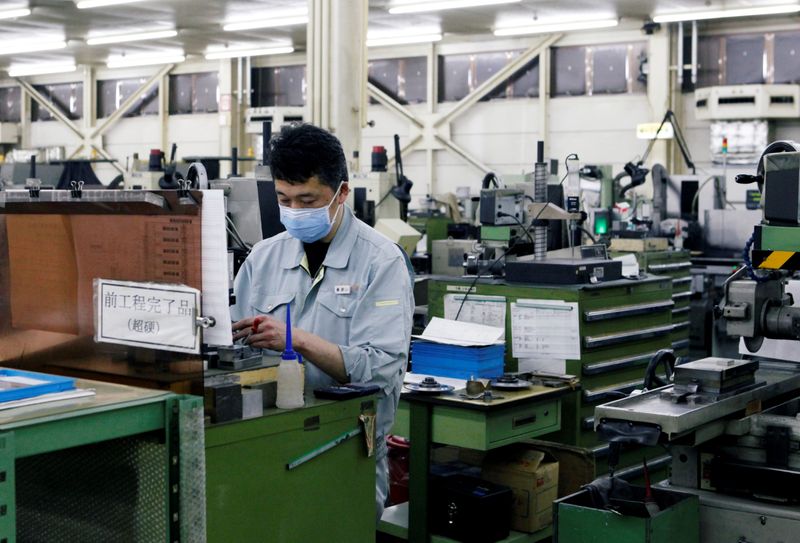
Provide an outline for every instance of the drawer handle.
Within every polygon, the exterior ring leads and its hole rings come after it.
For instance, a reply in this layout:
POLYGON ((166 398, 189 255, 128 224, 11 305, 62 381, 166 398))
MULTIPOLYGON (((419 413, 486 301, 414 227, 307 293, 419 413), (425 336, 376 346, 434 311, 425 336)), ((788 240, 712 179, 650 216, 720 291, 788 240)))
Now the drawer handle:
POLYGON ((588 322, 621 318, 626 317, 644 314, 648 314, 659 310, 670 309, 674 306, 674 302, 671 300, 659 302, 625 306, 609 309, 589 311, 584 313, 584 320, 588 322))
POLYGON ((512 426, 513 428, 517 428, 535 423, 538 415, 534 414, 529 416, 518 418, 513 419, 512 426))

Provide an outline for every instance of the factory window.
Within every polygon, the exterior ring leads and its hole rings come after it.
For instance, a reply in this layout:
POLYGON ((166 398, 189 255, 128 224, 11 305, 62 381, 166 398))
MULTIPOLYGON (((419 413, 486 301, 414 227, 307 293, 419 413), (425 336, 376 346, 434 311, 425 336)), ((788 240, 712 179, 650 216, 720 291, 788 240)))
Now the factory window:
MULTIPOLYGON (((147 79, 143 78, 112 80, 97 81, 97 94, 98 98, 97 111, 98 118, 108 117, 118 109, 147 79)), ((133 117, 158 114, 158 85, 154 84, 149 90, 139 96, 139 97, 123 116, 128 117, 133 117)))
POLYGON ((800 32, 795 31, 791 32, 776 32, 774 36, 774 83, 800 83, 800 32))
POLYGON ((425 103, 427 98, 427 60, 424 56, 407 58, 375 60, 369 62, 368 69, 368 77, 370 82, 396 101, 402 104, 425 103))
POLYGON ((181 114, 214 113, 218 112, 219 96, 218 73, 213 72, 170 75, 169 84, 169 115, 181 114))
POLYGON ((293 66, 271 67, 253 68, 251 73, 252 87, 252 106, 257 107, 267 107, 282 106, 303 107, 306 102, 306 65, 295 65, 293 66))
POLYGON ((0 89, 0 122, 20 122, 21 118, 21 114, 20 110, 21 106, 21 91, 20 87, 4 87, 0 89))
MULTIPOLYGON (((784 84, 800 83, 800 31, 783 31, 760 34, 703 36, 698 39, 698 75, 697 88, 719 85, 730 85, 771 83, 784 84)), ((691 43, 687 37, 684 49, 684 62, 688 65, 691 61, 691 43)), ((686 70, 683 91, 693 91, 692 86, 685 81, 691 76, 686 70)))
MULTIPOLYGON (((723 39, 719 37, 698 37, 697 57, 698 61, 697 72, 697 87, 704 87, 720 85, 724 83, 725 70, 724 47, 723 39)), ((691 55, 691 42, 685 42, 684 51, 685 53, 689 47, 689 55, 691 55)), ((687 75, 691 76, 684 71, 684 82, 688 81, 687 75)), ((687 58, 691 62, 691 56, 687 58)))
POLYGON ((586 47, 559 47, 552 50, 551 94, 555 96, 570 96, 586 94, 586 47))
MULTIPOLYGON (((48 100, 71 120, 77 120, 83 117, 83 82, 77 82, 75 83, 69 83, 46 85, 37 85, 33 87, 47 100, 48 100)), ((43 121, 52 120, 53 118, 49 111, 40 105, 36 100, 31 100, 31 119, 34 121, 43 121)))
POLYGON ((766 65, 764 52, 765 48, 765 38, 763 34, 756 36, 729 36, 726 40, 726 84, 730 85, 751 84, 759 84, 765 82, 766 65))
MULTIPOLYGON (((461 100, 488 80, 504 67, 522 54, 520 50, 511 51, 469 54, 443 55, 439 57, 439 77, 438 102, 444 102, 461 100)), ((482 101, 497 99, 538 97, 539 71, 538 57, 523 66, 484 97, 482 101)))
POLYGON ((646 82, 643 66, 646 61, 646 45, 643 41, 634 43, 591 46, 561 47, 552 49, 551 91, 554 96, 568 96, 637 93, 646 91, 646 82))

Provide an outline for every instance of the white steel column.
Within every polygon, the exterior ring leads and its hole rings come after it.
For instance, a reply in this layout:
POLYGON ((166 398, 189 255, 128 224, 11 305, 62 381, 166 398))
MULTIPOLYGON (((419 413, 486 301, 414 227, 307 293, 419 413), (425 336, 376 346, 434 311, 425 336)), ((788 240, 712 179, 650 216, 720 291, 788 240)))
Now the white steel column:
POLYGON ((309 0, 309 21, 307 29, 307 72, 309 93, 308 118, 311 123, 331 131, 340 139, 348 162, 352 160, 353 152, 360 149, 361 132, 365 119, 367 72, 366 35, 368 8, 368 0, 344 0, 333 2, 326 0, 309 0))
MULTIPOLYGON (((670 105, 671 86, 670 69, 670 48, 669 31, 666 26, 649 37, 649 47, 647 92, 649 104, 651 109, 651 122, 660 122, 670 105)), ((667 167, 668 171, 673 172, 669 159, 669 152, 667 140, 656 140, 649 157, 647 167, 652 167, 653 164, 659 163, 667 167)), ((647 183, 643 186, 644 190, 640 193, 648 197, 652 197, 652 183, 649 177, 647 183)))

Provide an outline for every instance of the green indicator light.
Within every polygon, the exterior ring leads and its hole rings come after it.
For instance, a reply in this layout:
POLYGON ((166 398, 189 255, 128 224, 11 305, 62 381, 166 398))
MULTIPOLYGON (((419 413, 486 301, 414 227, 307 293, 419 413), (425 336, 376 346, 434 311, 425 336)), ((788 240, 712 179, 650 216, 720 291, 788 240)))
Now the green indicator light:
POLYGON ((606 215, 597 214, 595 217, 595 222, 594 226, 595 234, 602 235, 606 234, 608 231, 608 219, 606 215))

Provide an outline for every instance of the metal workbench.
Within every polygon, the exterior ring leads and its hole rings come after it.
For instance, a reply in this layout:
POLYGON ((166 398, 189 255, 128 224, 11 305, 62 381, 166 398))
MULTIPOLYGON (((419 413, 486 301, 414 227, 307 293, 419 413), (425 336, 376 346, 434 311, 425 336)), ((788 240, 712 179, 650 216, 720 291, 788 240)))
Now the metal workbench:
MULTIPOLYGON (((408 405, 408 435, 411 441, 409 484, 409 502, 388 508, 378 526, 381 532, 416 543, 445 542, 450 539, 430 535, 428 529, 428 474, 430 466, 430 453, 433 444, 451 445, 482 451, 487 451, 509 444, 558 431, 561 425, 561 399, 572 391, 568 386, 553 388, 535 386, 528 390, 516 392, 503 391, 504 400, 490 402, 462 400, 457 391, 452 395, 433 396, 410 393, 403 394, 401 401, 408 405)), ((550 536, 551 531, 549 527, 532 534, 514 532, 502 543, 539 541, 550 536)))
POLYGON ((341 401, 318 400, 308 397, 304 408, 293 410, 267 409, 262 417, 208 426, 206 430, 207 500, 208 542, 328 543, 373 541, 375 536, 375 459, 366 455, 363 434, 357 435, 292 470, 287 470, 287 463, 358 427, 360 413, 374 409, 374 397, 364 397, 341 401))
POLYGON ((204 512, 202 399, 170 393, 78 379, 77 388, 95 390, 92 396, 0 411, 0 541, 118 541, 147 542, 202 541, 204 537, 204 512))

